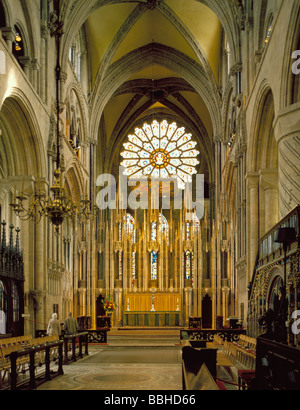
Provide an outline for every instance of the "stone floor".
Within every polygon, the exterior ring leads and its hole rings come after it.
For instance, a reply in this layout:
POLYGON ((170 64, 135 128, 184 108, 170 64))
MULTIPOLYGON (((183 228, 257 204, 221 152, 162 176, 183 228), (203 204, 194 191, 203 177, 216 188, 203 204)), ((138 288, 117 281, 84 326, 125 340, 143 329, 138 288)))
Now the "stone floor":
MULTIPOLYGON (((64 367, 64 375, 55 378, 51 381, 41 385, 37 390, 105 390, 109 391, 128 390, 152 391, 159 390, 182 391, 182 373, 180 335, 178 330, 160 331, 142 330, 126 331, 111 330, 108 335, 108 345, 89 345, 89 355, 64 367)), ((224 373, 222 377, 228 377, 224 373)))

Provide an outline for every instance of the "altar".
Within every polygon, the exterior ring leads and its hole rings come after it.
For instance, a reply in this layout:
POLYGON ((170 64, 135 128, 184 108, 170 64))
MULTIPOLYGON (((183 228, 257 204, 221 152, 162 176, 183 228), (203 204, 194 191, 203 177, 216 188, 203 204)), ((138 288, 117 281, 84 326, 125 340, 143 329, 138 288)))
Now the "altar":
POLYGON ((136 327, 134 326, 147 327, 157 327, 176 326, 180 326, 180 312, 174 311, 176 312, 154 312, 152 311, 142 312, 124 312, 123 317, 123 326, 136 327))
POLYGON ((150 293, 129 293, 126 295, 123 316, 123 326, 127 326, 132 327, 136 326, 143 327, 155 327, 178 326, 180 325, 180 307, 179 309, 180 293, 174 293, 158 292, 150 293))

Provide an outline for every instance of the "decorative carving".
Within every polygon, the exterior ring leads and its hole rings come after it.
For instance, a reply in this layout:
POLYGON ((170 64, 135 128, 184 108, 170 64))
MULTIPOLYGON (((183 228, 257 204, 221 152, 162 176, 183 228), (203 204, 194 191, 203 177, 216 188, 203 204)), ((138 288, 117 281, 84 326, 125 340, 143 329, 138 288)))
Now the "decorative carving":
POLYGON ((55 11, 51 13, 50 17, 50 21, 48 27, 49 28, 51 37, 56 37, 54 38, 58 39, 64 34, 63 29, 63 25, 64 25, 63 21, 59 21, 58 15, 57 15, 55 11))
POLYGON ((19 239, 19 234, 20 230, 18 227, 16 230, 17 235, 16 239, 16 243, 14 247, 13 230, 15 226, 10 225, 9 243, 6 243, 6 222, 4 221, 0 224, 2 224, 2 239, 0 243, 0 276, 20 281, 24 281, 24 271, 23 256, 20 250, 19 239))
POLYGON ((156 7, 160 6, 161 2, 161 0, 147 0, 146 6, 149 10, 153 10, 157 8, 156 7))

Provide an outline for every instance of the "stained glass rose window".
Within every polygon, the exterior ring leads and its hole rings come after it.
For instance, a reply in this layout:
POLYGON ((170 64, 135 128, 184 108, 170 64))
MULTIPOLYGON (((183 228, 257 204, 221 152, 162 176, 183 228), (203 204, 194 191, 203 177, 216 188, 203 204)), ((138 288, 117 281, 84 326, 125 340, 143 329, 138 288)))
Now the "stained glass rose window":
POLYGON ((133 135, 128 135, 128 141, 123 144, 125 149, 121 154, 124 159, 121 165, 125 169, 124 174, 131 178, 139 179, 150 178, 176 178, 178 183, 178 188, 184 189, 186 182, 192 182, 192 174, 196 174, 196 167, 199 163, 197 157, 200 152, 195 149, 197 144, 192 138, 192 134, 186 132, 184 127, 179 128, 176 122, 169 124, 165 119, 161 122, 154 120, 151 125, 146 122, 142 128, 136 128, 133 135))

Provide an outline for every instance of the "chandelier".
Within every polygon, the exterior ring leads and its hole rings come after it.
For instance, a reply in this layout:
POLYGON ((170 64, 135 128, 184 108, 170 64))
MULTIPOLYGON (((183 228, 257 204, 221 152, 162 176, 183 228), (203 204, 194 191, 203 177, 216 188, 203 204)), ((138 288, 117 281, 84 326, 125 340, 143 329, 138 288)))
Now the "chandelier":
POLYGON ((57 151, 56 166, 54 173, 54 182, 50 189, 51 194, 48 197, 40 188, 40 182, 38 177, 38 189, 35 188, 33 194, 28 194, 24 192, 24 178, 21 193, 17 194, 15 189, 13 202, 10 205, 17 216, 22 220, 30 220, 36 223, 40 222, 42 216, 46 216, 56 228, 56 233, 59 233, 59 228, 66 218, 71 219, 77 216, 79 220, 86 220, 95 218, 95 207, 91 208, 91 203, 86 194, 81 198, 79 203, 75 203, 67 197, 63 184, 60 162, 59 122, 60 110, 61 110, 59 98, 59 82, 61 78, 60 55, 60 40, 63 34, 63 23, 59 18, 59 2, 56 2, 57 6, 55 11, 52 13, 49 25, 51 36, 56 38, 57 58, 57 62, 55 70, 56 76, 56 113, 57 117, 56 126, 56 134, 57 140, 56 147, 57 151))

